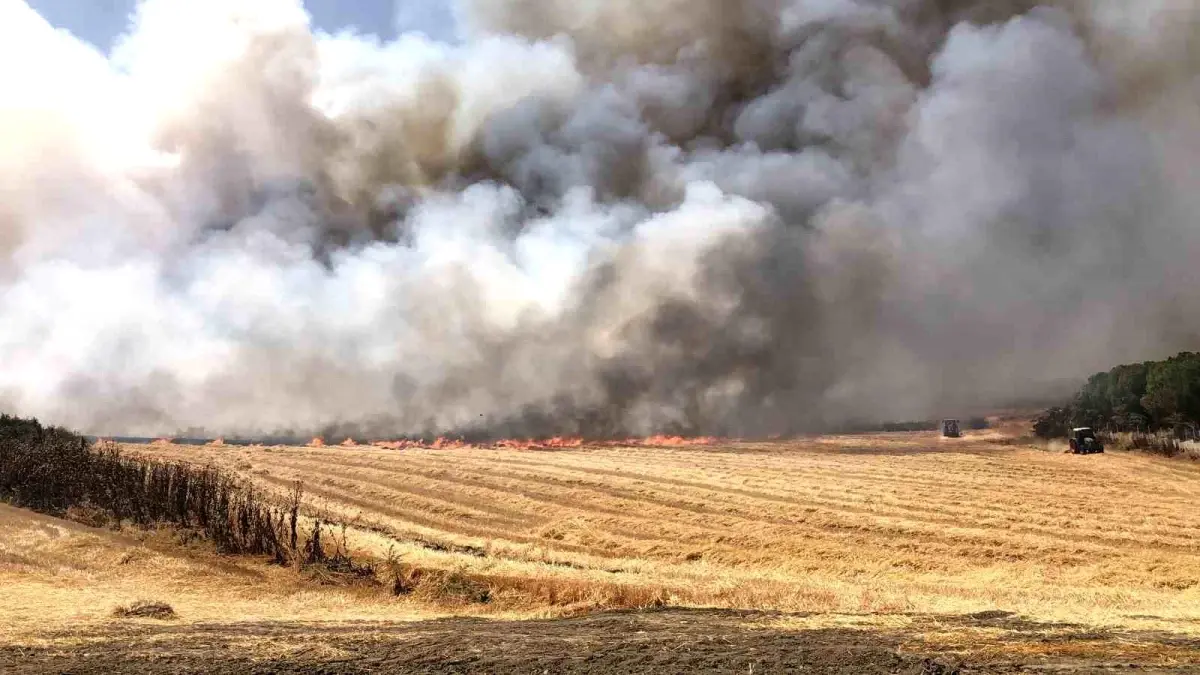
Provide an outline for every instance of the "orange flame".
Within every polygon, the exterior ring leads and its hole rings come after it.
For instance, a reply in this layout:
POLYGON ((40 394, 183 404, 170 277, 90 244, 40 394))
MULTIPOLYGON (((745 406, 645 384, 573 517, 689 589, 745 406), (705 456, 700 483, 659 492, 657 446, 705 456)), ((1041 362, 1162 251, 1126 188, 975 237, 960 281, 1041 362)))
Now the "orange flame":
POLYGON ((212 441, 207 444, 210 447, 222 447, 226 445, 225 441, 221 437, 212 441))
POLYGON ((355 447, 359 445, 355 440, 351 438, 347 438, 340 444, 344 447, 355 447))
POLYGON ((679 447, 702 446, 712 445, 718 443, 718 439, 710 437, 687 438, 678 436, 651 436, 638 442, 639 445, 647 447, 679 447))
POLYGON ((314 437, 307 446, 309 447, 318 448, 325 447, 325 443, 323 439, 319 437, 314 437))
POLYGON ((585 441, 581 438, 570 438, 557 437, 543 440, 518 440, 512 439, 502 440, 491 444, 491 447, 505 449, 535 450, 540 449, 567 449, 584 447, 585 441))

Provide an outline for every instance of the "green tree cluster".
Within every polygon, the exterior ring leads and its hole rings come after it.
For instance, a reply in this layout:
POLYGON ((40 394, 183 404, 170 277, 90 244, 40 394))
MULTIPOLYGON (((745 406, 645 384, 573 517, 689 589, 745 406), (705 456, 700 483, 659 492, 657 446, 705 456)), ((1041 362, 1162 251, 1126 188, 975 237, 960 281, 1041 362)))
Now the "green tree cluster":
POLYGON ((1119 366, 1107 372, 1093 375, 1075 395, 1069 406, 1051 408, 1034 422, 1034 433, 1042 437, 1063 436, 1071 427, 1082 426, 1120 431, 1155 430, 1182 424, 1200 424, 1200 353, 1184 352, 1163 361, 1154 361, 1119 366))

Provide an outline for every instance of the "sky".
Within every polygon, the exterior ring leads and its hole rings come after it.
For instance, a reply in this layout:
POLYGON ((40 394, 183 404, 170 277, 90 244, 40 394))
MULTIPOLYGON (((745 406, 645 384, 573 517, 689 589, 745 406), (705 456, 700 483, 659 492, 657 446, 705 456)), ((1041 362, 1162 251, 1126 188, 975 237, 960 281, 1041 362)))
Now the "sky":
MULTIPOLYGON (((303 0, 317 28, 331 33, 350 27, 364 33, 373 33, 384 39, 393 38, 400 31, 419 30, 436 39, 453 39, 454 25, 449 0, 303 0)), ((127 27, 127 19, 138 0, 27 0, 29 5, 55 26, 66 30, 107 52, 115 40, 127 27)))

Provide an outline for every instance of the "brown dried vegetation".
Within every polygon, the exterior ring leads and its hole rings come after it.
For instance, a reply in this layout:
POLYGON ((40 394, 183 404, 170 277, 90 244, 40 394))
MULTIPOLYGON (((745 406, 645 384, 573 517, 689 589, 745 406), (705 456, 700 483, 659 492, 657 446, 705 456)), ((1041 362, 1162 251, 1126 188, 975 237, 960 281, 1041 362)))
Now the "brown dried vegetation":
POLYGON ((1200 529, 1200 516, 1191 507, 1200 466, 1122 453, 1084 458, 1048 453, 1014 443, 993 429, 953 441, 922 433, 823 437, 801 441, 674 448, 596 447, 557 453, 475 447, 392 451, 373 447, 233 449, 182 447, 143 449, 156 457, 210 463, 230 469, 251 464, 243 474, 276 491, 304 480, 308 509, 351 524, 348 547, 383 558, 390 548, 409 570, 453 572, 487 585, 492 608, 561 614, 609 608, 683 605, 813 612, 965 614, 999 608, 1046 620, 1081 620, 1119 626, 1149 615, 1186 624, 1199 617, 1200 561, 1193 542, 1200 529))
MULTIPOLYGON (((844 644, 879 644, 886 653, 952 653, 991 663, 1085 664, 1123 662, 1169 666, 1200 661, 1200 560, 1193 542, 1200 531, 1200 514, 1192 510, 1200 465, 1127 452, 1081 457, 1035 450, 1001 426, 951 441, 923 433, 848 435, 769 443, 724 443, 686 447, 592 446, 553 452, 512 447, 450 447, 395 450, 365 445, 298 448, 153 445, 122 448, 130 459, 204 467, 252 484, 265 504, 296 505, 298 548, 316 539, 326 560, 302 573, 255 558, 217 556, 209 544, 180 551, 175 534, 100 531, 8 511, 12 534, 0 544, 0 610, 10 634, 26 648, 61 650, 65 642, 103 650, 113 607, 144 596, 167 599, 178 612, 179 635, 203 635, 197 646, 223 639, 255 659, 309 659, 318 664, 374 655, 382 635, 427 635, 436 628, 402 628, 405 621, 451 616, 521 619, 577 617, 623 608, 726 608, 726 613, 669 611, 669 621, 690 627, 680 649, 699 650, 702 636, 737 618, 730 611, 756 609, 743 654, 722 643, 712 657, 747 665, 763 655, 765 640, 780 640, 780 654, 804 647, 799 636, 838 635, 830 653, 844 654, 844 644), (375 561, 373 583, 360 584, 338 571, 341 559, 375 561), (312 530, 319 522, 347 522, 346 528, 312 530), (305 484, 303 499, 293 499, 297 480, 305 484)), ((570 624, 533 623, 528 630, 508 627, 495 653, 448 641, 411 672, 434 672, 441 658, 519 658, 511 645, 547 639, 547 653, 576 648, 570 624)), ((488 633, 482 624, 443 624, 448 632, 488 633)), ((396 658, 423 659, 404 642, 395 644, 396 658)), ((164 643, 148 633, 143 644, 148 655, 164 643)), ((603 649, 615 654, 633 644, 618 640, 603 649)), ((596 618, 607 627, 626 620, 596 618)), ((653 627, 657 619, 629 619, 653 627)))

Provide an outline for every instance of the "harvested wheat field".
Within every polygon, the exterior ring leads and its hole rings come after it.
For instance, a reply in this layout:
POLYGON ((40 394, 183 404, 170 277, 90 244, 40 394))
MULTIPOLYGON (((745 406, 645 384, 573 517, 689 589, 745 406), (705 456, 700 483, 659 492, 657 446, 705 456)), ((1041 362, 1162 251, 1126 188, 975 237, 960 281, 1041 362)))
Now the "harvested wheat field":
MULTIPOLYGON (((944 666, 915 658, 936 654, 971 672, 1004 672, 1035 665, 1080 671, 1128 663, 1179 673, 1200 662, 1200 513, 1192 506, 1200 488, 1200 465, 1126 453, 1081 457, 1025 447, 995 431, 949 441, 924 433, 825 437, 800 441, 663 447, 489 448, 131 446, 128 451, 224 467, 281 494, 302 480, 308 515, 348 522, 347 544, 358 553, 395 556, 413 583, 399 599, 339 588, 307 588, 280 569, 160 555, 128 566, 108 538, 86 568, 26 569, 9 556, 1 567, 6 581, 38 585, 25 597, 62 597, 31 613, 2 608, 47 668, 61 666, 63 644, 87 645, 105 669, 105 647, 118 638, 137 654, 173 654, 179 669, 201 654, 238 652, 232 670, 268 659, 275 670, 338 661, 348 673, 371 665, 395 671, 529 670, 637 671, 662 649, 697 657, 662 661, 653 672, 682 672, 701 667, 769 673, 803 657, 820 672, 935 672, 944 666), (157 624, 117 631, 108 610, 131 599, 146 574, 154 597, 171 602, 178 616, 167 630, 157 624), (52 631, 37 617, 53 614, 52 631)), ((43 525, 29 524, 22 536, 51 545, 43 525)))

